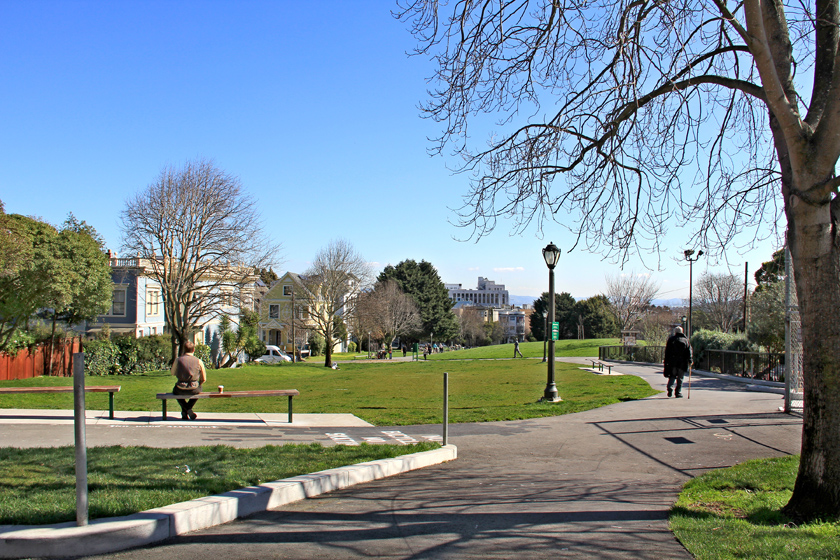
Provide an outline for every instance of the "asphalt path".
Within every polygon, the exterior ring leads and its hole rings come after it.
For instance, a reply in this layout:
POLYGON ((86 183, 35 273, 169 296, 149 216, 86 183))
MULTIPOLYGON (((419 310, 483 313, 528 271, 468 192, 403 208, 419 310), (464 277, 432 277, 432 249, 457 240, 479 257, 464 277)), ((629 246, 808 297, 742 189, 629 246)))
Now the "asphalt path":
MULTIPOLYGON (((218 558, 258 559, 437 558, 691 558, 668 529, 668 511, 686 480, 711 469, 726 467, 748 459, 797 453, 800 445, 801 417, 779 413, 780 395, 746 390, 744 385, 717 379, 694 377, 690 399, 668 399, 664 394, 571 415, 522 421, 451 425, 450 441, 458 447, 459 458, 455 461, 306 500, 231 523, 182 536, 155 546, 95 558, 166 560, 218 558)), ((196 430, 194 438, 235 444, 288 438, 288 429, 196 430)), ((397 428, 347 428, 340 431, 354 441, 377 437, 391 438, 393 430, 416 439, 440 433, 440 426, 405 426, 397 428)), ((612 371, 640 376, 664 391, 664 379, 654 366, 624 364, 612 371)), ((316 428, 309 435, 316 441, 332 440, 316 428)))

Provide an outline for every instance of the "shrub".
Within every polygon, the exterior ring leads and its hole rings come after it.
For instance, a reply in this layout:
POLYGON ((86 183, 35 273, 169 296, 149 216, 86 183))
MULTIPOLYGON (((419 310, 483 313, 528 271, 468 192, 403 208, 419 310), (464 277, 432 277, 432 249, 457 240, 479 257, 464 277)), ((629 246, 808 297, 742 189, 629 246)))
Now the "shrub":
POLYGON ((129 335, 121 335, 111 339, 97 339, 86 342, 84 346, 85 352, 85 370, 88 375, 123 375, 168 369, 171 358, 171 347, 168 336, 158 335, 137 339, 129 335))
POLYGON ((325 346, 324 338, 320 335, 314 332, 309 338, 309 345, 311 356, 317 356, 321 355, 324 350, 325 346))
POLYGON ((352 341, 348 343, 348 352, 352 353, 356 352, 356 350, 357 346, 355 342, 352 341))
POLYGON ((697 364, 703 359, 706 350, 756 351, 756 346, 752 343, 742 334, 725 333, 720 331, 705 330, 701 329, 693 334, 691 338, 691 343, 694 353, 694 363, 697 364))
POLYGON ((212 364, 211 351, 209 346, 205 344, 197 344, 195 349, 194 356, 202 360, 203 363, 208 364, 212 364))
POLYGON ((34 334, 26 330, 16 329, 12 334, 8 344, 4 350, 7 353, 12 356, 15 356, 20 349, 33 346, 39 341, 34 334))
POLYGON ((85 360, 85 370, 87 375, 115 375, 120 373, 119 354, 119 349, 108 339, 98 340, 89 341, 84 344, 85 360))

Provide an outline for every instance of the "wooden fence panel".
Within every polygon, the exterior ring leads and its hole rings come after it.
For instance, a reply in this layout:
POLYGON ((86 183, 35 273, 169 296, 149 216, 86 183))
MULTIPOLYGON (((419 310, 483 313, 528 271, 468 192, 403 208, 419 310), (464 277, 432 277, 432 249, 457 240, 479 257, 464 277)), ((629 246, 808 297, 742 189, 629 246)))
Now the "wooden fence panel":
POLYGON ((56 341, 51 347, 49 343, 39 345, 31 349, 23 348, 14 356, 0 352, 0 380, 10 380, 31 378, 45 375, 60 376, 72 376, 72 357, 73 353, 82 351, 82 341, 79 337, 70 339, 56 341), (48 357, 52 351, 52 362, 51 371, 46 371, 50 362, 48 357))

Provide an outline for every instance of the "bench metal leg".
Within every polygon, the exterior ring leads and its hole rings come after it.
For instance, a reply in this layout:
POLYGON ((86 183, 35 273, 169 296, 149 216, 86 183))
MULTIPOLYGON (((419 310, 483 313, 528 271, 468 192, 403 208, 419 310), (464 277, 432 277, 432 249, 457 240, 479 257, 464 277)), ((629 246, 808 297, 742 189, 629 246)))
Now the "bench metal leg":
POLYGON ((167 419, 167 406, 166 399, 161 399, 162 403, 162 419, 165 420, 167 419))
POLYGON ((291 424, 293 421, 293 396, 289 394, 288 401, 288 422, 291 424))
POLYGON ((113 420, 114 418, 114 394, 113 392, 109 392, 109 418, 113 420))

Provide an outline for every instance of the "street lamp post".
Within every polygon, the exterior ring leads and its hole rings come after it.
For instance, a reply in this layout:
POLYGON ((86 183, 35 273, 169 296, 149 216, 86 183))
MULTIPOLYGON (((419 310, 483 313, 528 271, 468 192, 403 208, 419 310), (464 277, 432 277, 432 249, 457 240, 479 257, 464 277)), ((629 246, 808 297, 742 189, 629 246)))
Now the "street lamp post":
POLYGON ((684 257, 689 263, 690 268, 689 305, 688 319, 686 331, 686 335, 690 341, 692 330, 692 315, 693 293, 693 263, 695 262, 704 254, 702 250, 698 251, 696 256, 692 259, 695 250, 689 249, 684 251, 684 257))
POLYGON ((544 363, 547 361, 546 352, 547 348, 548 332, 548 315, 544 313, 544 353, 542 362, 544 363))
MULTIPOLYGON (((554 283, 554 270, 561 252, 553 243, 549 243, 542 251, 543 256, 549 271, 549 317, 548 322, 552 329, 555 321, 555 316, 554 295, 555 290, 554 283)), ((548 349, 547 383, 542 401, 549 402, 557 402, 561 400, 555 382, 555 344, 552 336, 548 349)))

